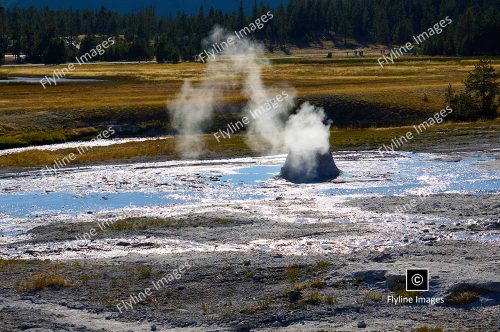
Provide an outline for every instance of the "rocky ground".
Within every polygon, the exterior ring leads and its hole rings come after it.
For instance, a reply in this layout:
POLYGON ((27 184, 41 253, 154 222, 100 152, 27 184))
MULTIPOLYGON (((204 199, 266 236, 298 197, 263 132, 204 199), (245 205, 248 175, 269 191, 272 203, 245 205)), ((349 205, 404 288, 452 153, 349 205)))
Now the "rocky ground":
MULTIPOLYGON (((0 330, 8 331, 142 331, 175 329, 198 330, 282 330, 298 331, 334 330, 342 331, 363 330, 370 331, 407 330, 421 327, 466 330, 470 329, 492 331, 500 327, 500 256, 498 243, 428 238, 384 251, 360 250, 350 253, 332 253, 321 255, 288 256, 272 251, 182 253, 174 255, 130 255, 116 258, 66 261, 24 260, 1 260, 0 330), (415 294, 404 291, 405 269, 413 267, 428 268, 430 272, 430 292, 415 294), (443 298, 444 304, 388 304, 389 295, 408 297, 413 296, 443 298), (149 287, 152 293, 132 309, 119 311, 116 305, 149 287), (190 265, 179 278, 156 290, 151 286, 186 262, 190 265)), ((145 225, 146 221, 134 220, 139 229, 114 229, 96 238, 173 235, 199 240, 218 236, 224 238, 254 236, 261 231, 271 231, 279 226, 247 218, 222 220, 214 216, 191 218, 191 223, 176 220, 165 224, 145 225)), ((484 196, 439 195, 427 198, 427 203, 411 213, 442 214, 449 218, 457 218, 452 231, 477 233, 488 232, 498 235, 498 222, 492 219, 499 214, 498 195, 484 196), (466 221, 472 218, 480 221, 471 224, 466 221)), ((295 237, 334 236, 353 230, 330 224, 311 226, 291 226, 273 232, 273 237, 290 239, 295 237)), ((33 242, 48 243, 83 231, 88 224, 42 226, 32 231, 37 236, 33 242)), ((347 203, 369 209, 390 209, 392 204, 400 204, 412 197, 389 197, 347 203)), ((119 246, 127 247, 134 244, 123 242, 119 246)))
MULTIPOLYGON (((499 228, 500 202, 498 193, 467 195, 449 193, 424 197, 400 196, 366 198, 348 201, 344 205, 361 209, 367 213, 393 213, 397 207, 407 205, 408 229, 421 217, 432 217, 396 245, 357 247, 347 251, 318 251, 316 239, 340 239, 354 235, 370 239, 375 226, 366 222, 347 222, 338 215, 330 215, 325 223, 283 223, 259 217, 249 209, 223 216, 215 214, 190 214, 183 218, 160 220, 138 218, 121 221, 95 235, 87 247, 61 248, 54 244, 90 231, 95 225, 83 223, 44 225, 31 230, 32 238, 5 246, 30 259, 0 259, 0 331, 163 331, 170 330, 203 331, 275 331, 441 331, 497 331, 500 326, 500 273, 499 228), (195 243, 213 243, 211 250, 193 249, 166 255, 154 252, 161 245, 155 240, 170 237, 195 243), (422 293, 406 292, 404 285, 406 268, 429 268, 430 290, 422 293), (218 243, 245 243, 257 238, 269 238, 282 243, 284 250, 275 249, 217 250, 218 243), (120 248, 132 254, 109 258, 85 258, 94 243, 110 243, 105 252, 120 248), (389 302, 390 297, 423 298, 443 299, 437 304, 396 304, 389 302), (130 309, 118 308, 117 304, 131 301, 147 288, 152 290, 130 309), (300 245, 303 255, 286 255, 286 245, 294 241, 300 245), (80 259, 56 260, 58 256, 73 251, 80 259), (165 286, 154 289, 153 285, 165 277, 165 286), (179 273, 173 273, 186 263, 190 266, 179 273), (145 254, 136 253, 138 249, 144 250, 145 254), (178 276, 168 279, 169 274, 178 276)), ((276 210, 300 206, 307 210, 310 199, 298 196, 263 202, 276 210)), ((476 155, 483 145, 495 159, 481 166, 498 171, 498 152, 492 152, 490 142, 483 142, 478 145, 462 144, 460 151, 476 155)), ((436 142, 434 150, 449 153, 446 161, 453 162, 457 157, 450 149, 450 142, 436 142)), ((381 226, 404 223, 405 215, 399 220, 388 220, 381 226)), ((389 233, 401 228, 387 228, 389 233)))

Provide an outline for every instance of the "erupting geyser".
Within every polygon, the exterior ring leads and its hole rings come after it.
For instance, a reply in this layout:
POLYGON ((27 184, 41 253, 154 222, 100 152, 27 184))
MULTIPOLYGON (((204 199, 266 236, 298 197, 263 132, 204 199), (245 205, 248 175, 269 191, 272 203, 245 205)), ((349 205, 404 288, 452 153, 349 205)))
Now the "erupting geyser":
MULTIPOLYGON (((283 178, 295 183, 304 183, 325 182, 336 178, 340 173, 331 155, 329 139, 330 135, 330 125, 326 121, 324 110, 307 102, 301 105, 295 114, 288 116, 295 104, 295 88, 283 85, 271 87, 265 85, 262 77, 264 68, 269 65, 269 61, 261 57, 264 53, 263 47, 248 39, 237 40, 230 48, 224 49, 223 58, 217 57, 207 60, 206 74, 201 83, 195 86, 186 81, 178 97, 169 106, 173 126, 182 135, 176 148, 186 157, 195 158, 202 152, 203 144, 199 136, 211 121, 217 100, 221 99, 226 90, 241 87, 241 92, 249 99, 244 109, 247 121, 247 143, 254 151, 274 153, 289 152, 288 157, 281 173, 283 178), (280 95, 288 97, 279 99, 275 96, 280 95)), ((215 27, 206 42, 213 44, 221 40, 226 40, 232 35, 219 27, 215 27)))
POLYGON ((299 166, 302 162, 301 156, 298 156, 292 153, 289 153, 285 163, 281 170, 281 176, 288 181, 295 183, 316 183, 329 181, 335 179, 340 175, 340 171, 337 167, 333 159, 331 152, 321 153, 317 152, 313 157, 313 166, 312 168, 306 164, 301 167, 299 166))
POLYGON ((330 125, 324 123, 326 117, 323 109, 314 106, 306 102, 301 107, 296 114, 290 116, 285 128, 284 137, 288 154, 286 161, 281 170, 281 176, 287 180, 296 183, 313 183, 331 181, 340 175, 340 171, 335 164, 331 153, 329 140, 330 136, 330 125))

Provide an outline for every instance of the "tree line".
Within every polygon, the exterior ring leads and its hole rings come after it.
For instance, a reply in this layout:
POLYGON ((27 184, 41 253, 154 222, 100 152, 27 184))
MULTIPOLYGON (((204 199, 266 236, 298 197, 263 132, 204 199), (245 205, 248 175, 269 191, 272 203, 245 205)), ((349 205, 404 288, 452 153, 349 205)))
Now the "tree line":
POLYGON ((216 8, 200 8, 197 14, 178 13, 172 17, 158 17, 153 6, 137 12, 121 14, 102 7, 97 10, 81 10, 38 8, 18 8, 6 9, 0 6, 0 63, 8 52, 20 59, 21 54, 25 56, 25 61, 37 63, 60 63, 85 52, 111 36, 117 41, 99 60, 111 61, 128 60, 139 61, 150 60, 154 57, 160 62, 174 62, 192 60, 202 49, 202 41, 216 24, 230 30, 239 30, 270 9, 274 14, 274 19, 268 22, 264 28, 255 32, 251 37, 263 42, 270 51, 281 48, 286 51, 286 45, 293 44, 300 46, 330 40, 335 42, 336 47, 354 47, 352 40, 362 43, 378 43, 386 45, 400 45, 410 41, 413 35, 417 35, 431 27, 437 22, 448 15, 454 22, 440 35, 429 39, 419 52, 434 55, 496 55, 500 53, 496 38, 500 30, 500 0, 291 0, 275 8, 255 1, 251 12, 245 12, 243 2, 235 11, 226 13, 216 8))

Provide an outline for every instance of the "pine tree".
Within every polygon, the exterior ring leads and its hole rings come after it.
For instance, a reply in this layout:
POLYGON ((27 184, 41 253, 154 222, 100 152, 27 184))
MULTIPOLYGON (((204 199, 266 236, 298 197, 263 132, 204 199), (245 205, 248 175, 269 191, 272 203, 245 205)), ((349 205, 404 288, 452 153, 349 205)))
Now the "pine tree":
POLYGON ((44 54, 44 63, 49 64, 58 64, 65 63, 68 55, 68 51, 65 43, 60 37, 51 39, 47 48, 44 54))
POLYGON ((237 21, 238 19, 237 25, 238 23, 239 29, 238 30, 246 26, 246 20, 245 13, 244 9, 243 0, 240 0, 240 2, 238 12, 238 16, 237 21))
POLYGON ((479 109, 483 116, 490 118, 495 118, 497 115, 497 110, 498 106, 497 101, 497 97, 499 90, 498 74, 492 66, 490 60, 480 60, 475 66, 474 70, 470 72, 467 78, 464 82, 466 92, 477 98, 479 101, 479 109))

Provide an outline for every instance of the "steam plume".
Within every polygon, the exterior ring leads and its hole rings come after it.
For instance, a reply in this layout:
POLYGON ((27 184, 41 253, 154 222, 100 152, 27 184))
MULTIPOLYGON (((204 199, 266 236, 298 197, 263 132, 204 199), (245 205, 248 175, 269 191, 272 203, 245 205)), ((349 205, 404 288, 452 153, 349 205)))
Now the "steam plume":
POLYGON ((324 125, 325 115, 323 108, 317 108, 308 102, 304 102, 296 115, 290 116, 285 128, 284 137, 287 151, 296 158, 291 158, 291 167, 296 169, 299 168, 303 169, 305 173, 312 173, 317 167, 317 154, 321 155, 329 153, 330 144, 329 143, 329 125, 324 125))
MULTIPOLYGON (((233 45, 224 50, 223 55, 219 55, 215 59, 209 59, 205 77, 199 85, 195 87, 189 82, 185 83, 178 97, 170 106, 174 127, 184 136, 178 146, 178 150, 185 156, 196 157, 201 151, 200 140, 195 135, 202 133, 206 125, 211 120, 216 101, 226 89, 239 87, 242 78, 243 84, 240 91, 249 99, 244 109, 246 115, 250 120, 247 130, 247 141, 252 149, 259 151, 269 151, 275 153, 289 152, 295 156, 292 167, 298 167, 313 170, 316 166, 317 161, 314 156, 329 153, 329 125, 324 124, 325 116, 324 111, 308 103, 302 104, 296 114, 287 119, 295 103, 295 90, 291 87, 267 87, 262 79, 264 70, 269 66, 269 62, 259 57, 264 53, 261 45, 245 39, 236 41, 233 45), (284 89, 288 97, 279 103, 271 102, 277 95, 281 94, 284 89), (267 108, 257 116, 251 112, 267 104, 272 104, 271 109, 267 108)), ((216 26, 204 44, 216 44, 235 36, 216 26)))

